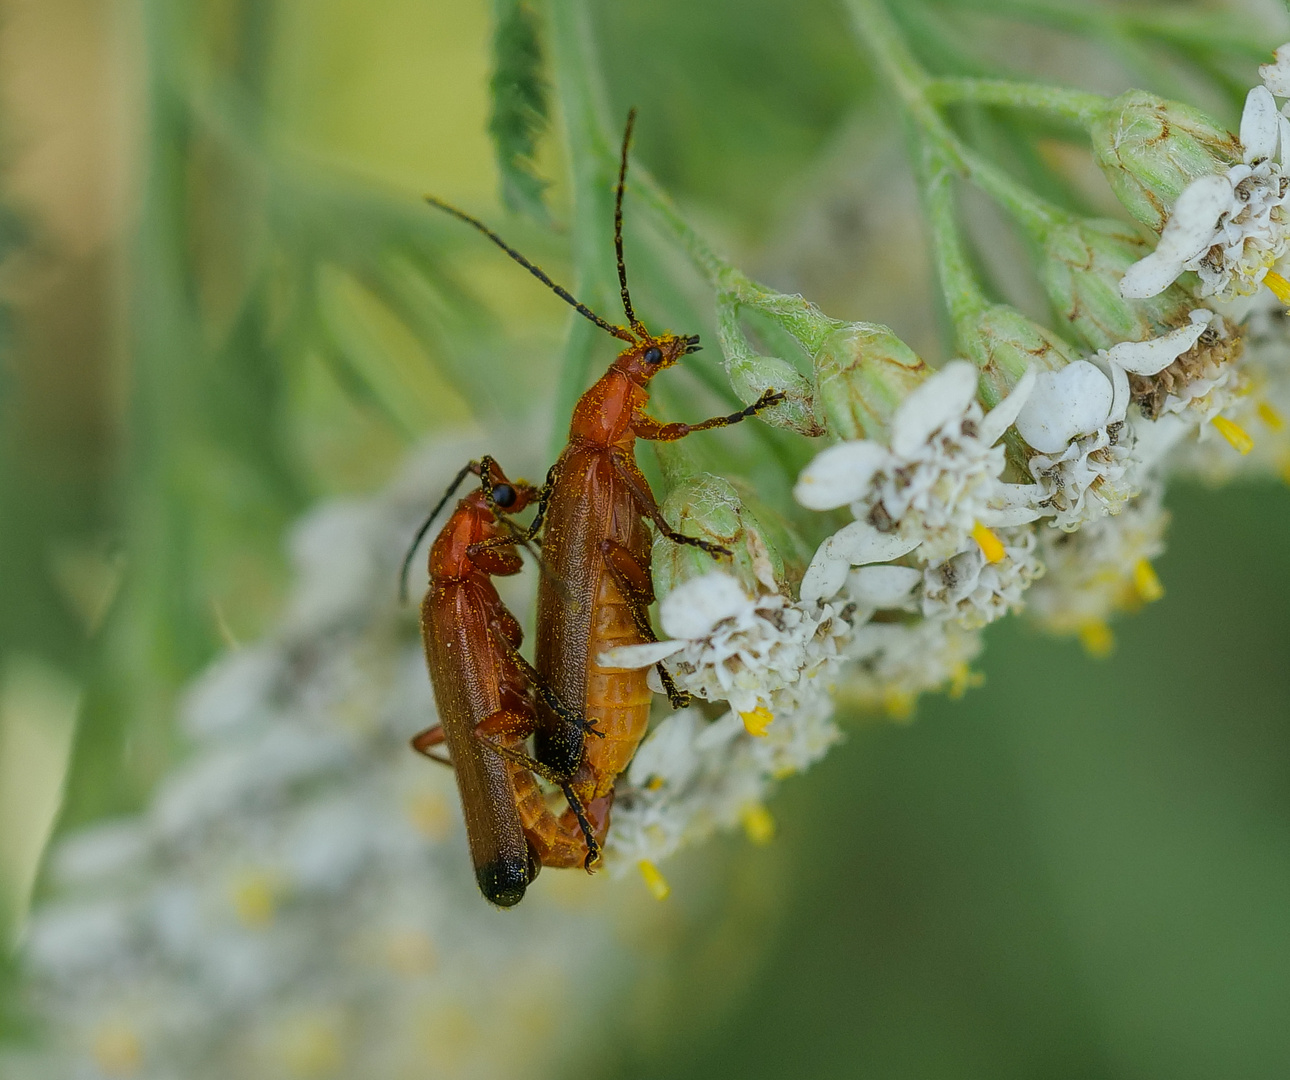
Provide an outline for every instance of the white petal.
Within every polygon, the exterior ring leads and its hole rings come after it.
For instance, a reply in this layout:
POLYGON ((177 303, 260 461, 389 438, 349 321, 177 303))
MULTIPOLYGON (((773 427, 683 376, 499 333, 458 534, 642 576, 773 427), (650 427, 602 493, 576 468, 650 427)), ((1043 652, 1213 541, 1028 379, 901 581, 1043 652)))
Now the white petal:
POLYGON ((823 546, 829 547, 833 557, 843 559, 850 565, 858 565, 891 561, 913 550, 921 541, 907 539, 896 533, 882 533, 866 521, 856 521, 846 526, 827 540, 823 546))
POLYGON ((1164 291, 1183 272, 1185 259, 1166 258, 1154 251, 1129 267, 1121 279, 1120 286, 1121 295, 1127 299, 1141 299, 1153 297, 1164 291))
POLYGON ((866 440, 854 440, 826 448, 803 470, 794 489, 794 496, 800 504, 809 509, 826 510, 840 507, 856 500, 866 493, 874 474, 885 462, 889 455, 887 450, 877 443, 866 440))
POLYGON ((1240 126, 1240 139, 1243 149, 1243 159, 1247 164, 1276 157, 1279 129, 1279 116, 1278 107, 1272 94, 1265 86, 1257 86, 1249 91, 1243 111, 1240 126))
POLYGON ((1269 91, 1278 97, 1286 98, 1290 97, 1290 43, 1278 48, 1274 53, 1275 63, 1259 65, 1259 73, 1269 91))
POLYGON ((989 527, 1004 527, 1023 524, 1034 520, 1040 515, 1035 506, 1036 500, 1042 497, 1042 491, 1034 484, 997 484, 989 496, 987 507, 978 512, 978 521, 989 527))
POLYGON ((901 607, 908 599, 922 577, 921 571, 909 567, 886 565, 871 565, 861 567, 851 573, 849 591, 852 598, 862 604, 878 609, 891 609, 901 607))
POLYGON ((1034 388, 1016 420, 1017 430, 1031 446, 1045 454, 1059 453, 1075 437, 1093 432, 1105 425, 1114 402, 1113 388, 1110 380, 1091 362, 1080 360, 1057 372, 1045 372, 1038 375, 1034 388))
POLYGON ((1211 174, 1194 180, 1181 194, 1162 232, 1156 250, 1130 267, 1122 279, 1120 286, 1121 295, 1127 298, 1147 298, 1162 292, 1183 270, 1184 264, 1211 246, 1221 217, 1225 212, 1235 209, 1231 183, 1225 175, 1211 174))
POLYGON ((1107 416, 1108 422, 1119 422, 1125 419, 1130 399, 1130 388, 1127 374, 1125 370, 1117 365, 1111 365, 1112 403, 1107 416))
POLYGON ((666 641, 616 647, 601 653, 596 662, 602 667, 632 670, 651 666, 684 648, 685 641, 666 641))
POLYGON ((1206 323, 1193 322, 1159 337, 1140 342, 1121 342, 1105 352, 1111 362, 1129 372, 1145 376, 1157 374, 1180 356, 1192 348, 1206 328, 1206 323))
POLYGON ((1037 372, 1033 366, 1028 369, 1009 394, 986 415, 980 425, 979 437, 986 446, 993 446, 1015 420, 1034 388, 1037 372))
POLYGON ((847 560, 837 557, 830 547, 830 541, 826 540, 817 550, 802 580, 800 587, 800 600, 806 602, 828 599, 836 595, 843 585, 850 570, 850 565, 847 560))
POLYGON ((913 457, 936 431, 944 425, 962 416, 976 396, 978 377, 977 369, 965 360, 952 360, 915 389, 901 404, 894 414, 891 444, 894 452, 905 457, 913 457))
POLYGON ((750 609, 753 604, 738 581, 722 571, 713 571, 700 577, 685 582, 663 598, 660 604, 660 619, 666 633, 673 638, 697 639, 707 636, 717 623, 750 609))

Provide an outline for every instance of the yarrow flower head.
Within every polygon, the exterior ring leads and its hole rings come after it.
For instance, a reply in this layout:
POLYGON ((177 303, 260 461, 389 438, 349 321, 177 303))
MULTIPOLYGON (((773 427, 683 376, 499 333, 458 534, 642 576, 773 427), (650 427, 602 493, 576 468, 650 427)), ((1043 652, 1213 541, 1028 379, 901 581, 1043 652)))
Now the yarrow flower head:
POLYGON ((978 373, 972 365, 958 359, 935 373, 924 373, 892 413, 882 441, 872 438, 847 440, 822 452, 802 473, 793 492, 799 502, 810 509, 825 510, 849 504, 856 518, 901 541, 906 550, 918 549, 920 557, 929 560, 945 559, 962 549, 978 523, 991 523, 1003 500, 999 478, 1005 466, 1005 452, 999 441, 1019 413, 1034 379, 1023 379, 1000 404, 986 414, 978 401, 978 373))
POLYGON ((689 580, 669 593, 660 604, 660 620, 669 640, 613 649, 602 656, 602 664, 640 669, 665 660, 679 687, 709 701, 727 701, 753 734, 761 734, 780 711, 794 706, 797 686, 838 662, 840 654, 838 639, 851 633, 851 625, 841 612, 828 606, 795 604, 780 593, 749 594, 738 580, 717 569, 704 576, 689 580))
MULTIPOLYGON (((1132 298, 1156 296, 1187 270, 1199 274, 1201 295, 1225 298, 1253 292, 1290 248, 1290 176, 1285 173, 1290 146, 1290 122, 1280 114, 1271 88, 1261 85, 1249 91, 1241 119, 1238 155, 1233 163, 1215 160, 1216 170, 1199 175, 1168 202, 1168 217, 1161 225, 1157 248, 1129 269, 1120 285, 1123 296, 1132 298)), ((1285 90, 1279 71, 1272 73, 1272 85, 1285 90)), ((1275 285, 1282 279, 1277 275, 1269 283, 1275 285)))

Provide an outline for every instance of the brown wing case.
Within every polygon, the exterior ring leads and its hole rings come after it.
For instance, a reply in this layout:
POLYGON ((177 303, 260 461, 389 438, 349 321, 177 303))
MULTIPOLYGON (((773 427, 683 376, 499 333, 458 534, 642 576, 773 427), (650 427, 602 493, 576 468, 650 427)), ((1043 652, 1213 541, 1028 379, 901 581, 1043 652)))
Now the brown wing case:
POLYGON ((433 586, 422 603, 423 642, 448 751, 452 760, 462 803, 469 846, 479 886, 489 900, 503 907, 517 904, 535 873, 517 809, 507 763, 475 736, 476 725, 503 708, 503 690, 489 618, 492 605, 502 606, 491 583, 453 581, 433 586))

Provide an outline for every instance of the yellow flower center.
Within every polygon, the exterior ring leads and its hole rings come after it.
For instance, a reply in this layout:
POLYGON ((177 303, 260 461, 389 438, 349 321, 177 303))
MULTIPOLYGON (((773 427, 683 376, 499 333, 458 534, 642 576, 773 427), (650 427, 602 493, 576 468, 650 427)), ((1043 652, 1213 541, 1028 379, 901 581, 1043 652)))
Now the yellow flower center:
POLYGON ((1219 432, 1240 454, 1245 455, 1251 451, 1254 445, 1254 440, 1242 427, 1226 417, 1216 416, 1210 421, 1219 432))
POLYGON ((759 803, 753 803, 745 806, 741 813, 741 821, 746 834, 751 842, 758 845, 764 845, 769 843, 773 840, 776 828, 774 819, 765 806, 759 803))
POLYGON ((991 529, 978 521, 974 525, 971 535, 980 548, 987 562, 993 564, 1000 562, 1005 558, 1005 548, 998 535, 991 529))
POLYGON ((743 712, 739 714, 746 730, 751 735, 757 737, 765 737, 768 733, 768 729, 774 718, 773 714, 766 706, 759 705, 755 709, 749 712, 743 712))
POLYGON ((642 877, 648 889, 655 898, 660 901, 667 899, 671 891, 670 886, 655 864, 649 860, 641 860, 638 865, 642 877))

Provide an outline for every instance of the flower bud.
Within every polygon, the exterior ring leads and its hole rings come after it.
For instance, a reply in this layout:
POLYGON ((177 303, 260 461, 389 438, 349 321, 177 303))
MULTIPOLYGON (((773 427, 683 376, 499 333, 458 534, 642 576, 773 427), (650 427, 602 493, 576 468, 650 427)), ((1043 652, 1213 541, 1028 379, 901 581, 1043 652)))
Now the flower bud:
POLYGON ((765 423, 790 430, 809 437, 824 435, 824 426, 816 419, 813 408, 811 380, 802 374, 788 361, 775 357, 748 354, 727 359, 726 369, 731 385, 739 399, 746 404, 754 403, 768 390, 776 390, 786 395, 786 399, 758 414, 758 418, 765 423))
POLYGON ((1175 284, 1148 300, 1128 300, 1121 296, 1120 281, 1127 269, 1152 251, 1152 246, 1131 227, 1117 221, 1087 219, 1053 227, 1045 237, 1041 274, 1054 310, 1081 342, 1094 350, 1108 349, 1119 343, 1143 341, 1158 335, 1163 329, 1184 324, 1197 302, 1185 288, 1175 284))
POLYGON ((1078 359, 1071 346, 1052 332, 1029 319, 1011 306, 1000 304, 987 307, 977 321, 959 328, 960 345, 981 372, 981 398, 987 408, 993 408, 1014 388, 1032 366, 1039 372, 1058 371, 1078 359))
POLYGON ((1090 135, 1095 157, 1119 200, 1133 217, 1160 233, 1175 201, 1188 184, 1200 176, 1222 172, 1242 159, 1240 140, 1202 111, 1140 90, 1132 90, 1111 101, 1105 111, 1090 123, 1090 135))
POLYGON ((913 351, 887 327, 868 323, 845 324, 828 335, 815 355, 816 411, 833 436, 845 440, 869 439, 888 445, 893 415, 907 396, 934 372, 913 351))
POLYGON ((717 556, 694 546, 675 543, 660 534, 656 536, 652 550, 653 578, 657 595, 662 598, 684 582, 721 570, 737 579, 752 596, 765 593, 786 592, 784 561, 759 520, 747 507, 734 486, 728 480, 705 472, 694 472, 679 478, 660 508, 673 530, 725 547, 733 557, 717 556))

